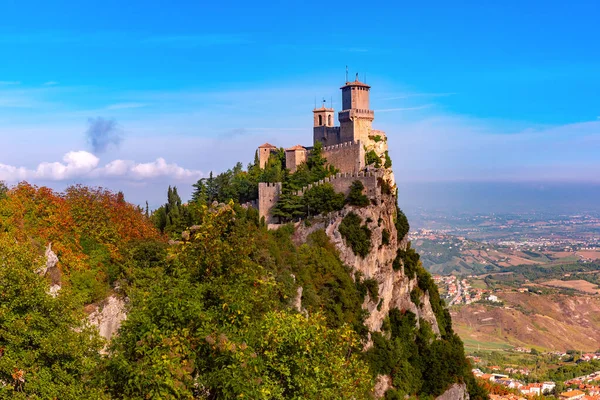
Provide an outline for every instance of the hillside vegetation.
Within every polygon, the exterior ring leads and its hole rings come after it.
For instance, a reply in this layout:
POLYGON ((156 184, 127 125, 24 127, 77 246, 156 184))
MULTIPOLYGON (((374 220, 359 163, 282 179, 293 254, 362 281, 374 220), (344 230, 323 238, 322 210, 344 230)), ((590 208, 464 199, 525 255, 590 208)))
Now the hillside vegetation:
MULTIPOLYGON (((384 394, 389 399, 417 396, 421 399, 438 396, 454 383, 466 383, 473 400, 487 397, 475 383, 459 337, 453 332, 450 317, 428 273, 423 269, 413 249, 397 255, 397 271, 405 264, 417 283, 415 302, 428 296, 440 334, 436 334, 429 323, 404 310, 391 308, 380 333, 370 332, 364 323, 368 311, 363 308, 367 298, 376 302, 378 297, 377 281, 365 278, 341 261, 339 253, 323 229, 314 230, 302 244, 293 240, 295 228, 290 224, 269 232, 255 209, 239 205, 252 195, 253 183, 270 174, 287 174, 275 156, 267 169, 257 170, 254 164, 244 171, 241 167, 197 183, 193 201, 183 204, 175 187, 168 190, 167 203, 152 214, 127 203, 120 193, 74 185, 62 194, 23 183, 0 193, 0 398, 84 398, 309 399, 372 398, 375 382, 381 374, 391 376, 393 387, 384 394), (126 299, 128 317, 111 343, 105 343, 87 322, 83 307, 110 295, 126 299), (60 261, 54 273, 44 272, 49 243, 60 261), (52 292, 49 286, 59 284, 60 290, 52 292)), ((356 191, 342 202, 326 190, 313 193, 312 205, 325 207, 333 201, 339 207, 370 207, 356 191)), ((347 229, 348 241, 356 241, 356 254, 373 251, 364 242, 369 227, 360 221, 349 221, 347 229)), ((321 161, 310 164, 299 171, 307 182, 327 171, 321 161)), ((408 230, 408 221, 398 208, 394 221, 402 231, 408 230)))

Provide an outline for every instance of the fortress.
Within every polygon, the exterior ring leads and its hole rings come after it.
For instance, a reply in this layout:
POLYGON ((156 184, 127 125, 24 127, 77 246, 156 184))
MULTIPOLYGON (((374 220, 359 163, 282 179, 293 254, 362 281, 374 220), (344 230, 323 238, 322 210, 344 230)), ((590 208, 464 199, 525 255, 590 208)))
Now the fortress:
MULTIPOLYGON (((319 141, 323 146, 323 154, 328 164, 334 166, 339 172, 335 175, 301 189, 295 194, 303 195, 305 191, 316 185, 330 182, 336 191, 348 194, 351 183, 359 179, 365 187, 366 194, 373 199, 381 197, 380 179, 386 179, 390 185, 394 185, 392 172, 388 167, 380 168, 389 159, 387 153, 387 138, 383 131, 372 130, 374 111, 370 109, 369 95, 371 86, 359 81, 357 73, 355 81, 348 81, 341 87, 342 95, 342 109, 338 114, 339 126, 334 126, 334 109, 323 106, 313 110, 313 146, 319 141), (372 162, 367 166, 367 158, 372 162), (380 162, 376 162, 378 157, 380 162)), ((260 217, 270 224, 277 223, 271 215, 271 211, 279 199, 282 188, 282 183, 264 183, 259 183, 259 197, 257 203, 260 217)), ((296 146, 285 149, 285 167, 292 173, 296 171, 299 165, 306 161, 313 147, 296 146)), ((265 167, 271 154, 277 151, 277 147, 269 143, 259 146, 257 151, 260 168, 265 167)))

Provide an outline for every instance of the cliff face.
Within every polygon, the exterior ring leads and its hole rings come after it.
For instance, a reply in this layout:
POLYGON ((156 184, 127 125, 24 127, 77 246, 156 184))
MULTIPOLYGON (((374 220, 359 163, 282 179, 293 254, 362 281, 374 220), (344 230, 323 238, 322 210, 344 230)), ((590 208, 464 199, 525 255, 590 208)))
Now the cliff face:
POLYGON ((406 249, 408 242, 407 238, 399 238, 394 222, 396 211, 396 196, 384 194, 378 203, 363 207, 347 206, 340 211, 334 212, 315 220, 309 228, 300 223, 295 235, 295 242, 300 243, 304 242, 310 233, 323 228, 327 235, 339 251, 341 260, 356 272, 361 272, 365 279, 374 279, 378 282, 379 296, 379 302, 374 302, 368 296, 362 306, 370 313, 365 322, 370 331, 380 331, 384 320, 390 309, 396 308, 413 312, 418 318, 422 318, 430 323, 434 332, 439 334, 439 328, 429 300, 429 296, 426 292, 421 299, 421 308, 414 304, 411 299, 410 293, 417 284, 416 277, 411 279, 405 275, 403 267, 397 271, 393 270, 392 264, 395 258, 398 248, 406 249), (368 255, 364 258, 354 253, 351 247, 347 245, 339 231, 339 227, 343 220, 351 211, 357 214, 369 228, 372 233, 371 240, 373 244, 368 255), (390 233, 389 244, 383 244, 383 233, 385 229, 390 233))

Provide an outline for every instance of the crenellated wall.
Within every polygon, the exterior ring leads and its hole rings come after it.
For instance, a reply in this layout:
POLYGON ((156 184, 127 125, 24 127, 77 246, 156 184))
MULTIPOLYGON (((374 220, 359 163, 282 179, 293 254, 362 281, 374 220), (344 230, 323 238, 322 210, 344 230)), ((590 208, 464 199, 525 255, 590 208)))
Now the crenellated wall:
POLYGON ((331 184, 336 192, 343 193, 346 197, 349 193, 351 184, 358 179, 362 182, 365 188, 365 194, 372 199, 377 199, 381 198, 381 189, 378 184, 378 179, 384 175, 380 172, 376 171, 370 172, 348 173, 339 173, 334 176, 328 177, 313 184, 311 184, 297 191, 296 195, 300 196, 304 195, 305 192, 313 187, 327 183, 331 184))
POLYGON ((323 156, 327 158, 327 162, 343 173, 356 173, 362 170, 365 166, 365 151, 362 144, 359 140, 358 142, 347 142, 323 147, 323 156))

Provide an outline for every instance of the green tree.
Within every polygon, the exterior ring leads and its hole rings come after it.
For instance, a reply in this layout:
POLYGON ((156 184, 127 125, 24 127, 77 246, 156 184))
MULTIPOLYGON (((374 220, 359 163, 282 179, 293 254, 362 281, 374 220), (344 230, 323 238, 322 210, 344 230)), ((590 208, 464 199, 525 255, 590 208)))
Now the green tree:
POLYGON ((355 254, 365 258, 369 253, 372 245, 371 242, 371 232, 367 225, 362 225, 362 218, 353 212, 351 212, 344 217, 338 228, 340 233, 347 243, 352 249, 355 254))
POLYGON ((349 205, 364 207, 370 204, 369 198, 363 193, 364 189, 364 185, 360 180, 356 180, 351 184, 349 193, 346 201, 349 205))
POLYGON ((56 297, 49 294, 49 282, 34 271, 45 263, 27 243, 20 243, 6 233, 0 233, 0 381, 7 383, 0 385, 0 398, 27 399, 31 398, 60 399, 103 398, 102 391, 95 385, 94 372, 100 360, 99 351, 102 345, 96 330, 86 325, 82 305, 75 294, 64 286, 56 297))

